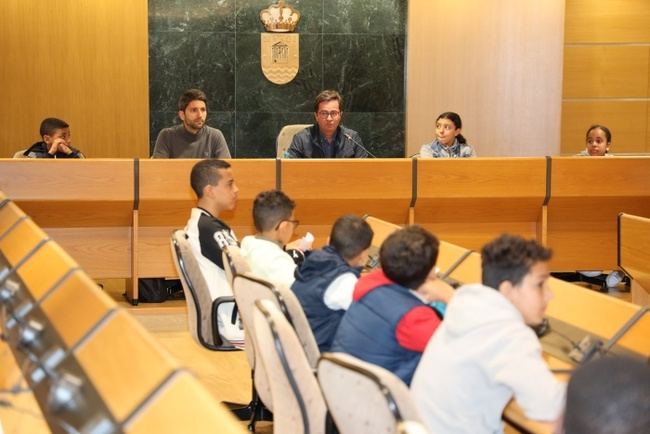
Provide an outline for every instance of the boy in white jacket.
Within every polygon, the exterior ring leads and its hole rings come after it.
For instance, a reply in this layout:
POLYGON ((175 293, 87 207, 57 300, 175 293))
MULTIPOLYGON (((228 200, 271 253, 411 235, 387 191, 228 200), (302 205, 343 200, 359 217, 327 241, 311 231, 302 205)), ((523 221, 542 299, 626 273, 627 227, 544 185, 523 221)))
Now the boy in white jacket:
POLYGON ((550 251, 532 240, 528 241, 516 236, 503 235, 482 248, 482 284, 466 285, 458 289, 448 306, 443 324, 427 345, 411 385, 412 396, 425 422, 432 433, 489 433, 502 432, 501 416, 504 408, 513 395, 530 419, 553 421, 559 418, 564 404, 565 386, 555 379, 542 358, 540 343, 531 327, 542 322, 546 307, 552 295, 548 286, 550 251))

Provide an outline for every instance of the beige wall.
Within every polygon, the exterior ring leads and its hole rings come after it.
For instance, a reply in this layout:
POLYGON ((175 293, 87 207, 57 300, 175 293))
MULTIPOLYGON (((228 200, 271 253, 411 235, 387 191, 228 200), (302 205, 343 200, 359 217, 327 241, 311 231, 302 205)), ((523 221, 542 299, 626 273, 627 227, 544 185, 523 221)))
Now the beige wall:
POLYGON ((562 60, 564 20, 564 0, 529 1, 513 0, 459 0, 455 1, 431 0, 410 0, 408 13, 407 70, 407 155, 417 152, 422 144, 431 142, 434 137, 434 124, 436 116, 445 111, 457 111, 463 119, 463 134, 476 149, 480 156, 528 156, 554 154, 559 151, 562 60))
MULTIPOLYGON (((614 136, 613 152, 650 152, 650 0, 565 0, 561 0, 529 1, 507 0, 411 0, 408 8, 406 156, 418 151, 421 144, 432 141, 435 116, 445 110, 458 111, 464 120, 464 134, 482 156, 506 156, 572 153, 583 147, 585 128, 596 121, 611 126, 614 136)), ((143 0, 98 0, 81 3, 77 0, 3 0, 0 18, 0 54, 4 62, 0 72, 0 120, 0 157, 6 157, 38 140, 39 121, 48 116, 60 117, 71 123, 74 142, 90 157, 143 157, 148 155, 148 79, 147 2, 143 0)))
POLYGON ((650 0, 566 0, 565 55, 562 112, 562 132, 561 149, 563 153, 574 153, 584 148, 586 131, 589 126, 596 123, 608 126, 613 133, 611 152, 650 152, 650 0))
POLYGON ((11 157, 15 151, 28 146, 39 139, 38 130, 41 119, 52 116, 62 118, 70 124, 74 145, 79 146, 88 157, 128 157, 148 155, 148 73, 147 2, 143 0, 94 0, 90 1, 68 0, 45 1, 39 0, 2 0, 0 19, 0 57, 3 63, 0 73, 2 103, 0 107, 0 157, 11 157))

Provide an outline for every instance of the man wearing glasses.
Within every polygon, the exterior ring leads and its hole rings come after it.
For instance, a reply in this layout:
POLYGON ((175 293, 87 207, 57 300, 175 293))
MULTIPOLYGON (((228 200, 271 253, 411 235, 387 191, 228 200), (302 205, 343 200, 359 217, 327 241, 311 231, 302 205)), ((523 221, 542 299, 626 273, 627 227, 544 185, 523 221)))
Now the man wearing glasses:
POLYGON ((314 111, 316 123, 295 135, 291 144, 286 153, 286 158, 366 158, 369 154, 362 144, 362 140, 357 132, 341 125, 343 98, 336 90, 324 90, 315 98, 314 111))

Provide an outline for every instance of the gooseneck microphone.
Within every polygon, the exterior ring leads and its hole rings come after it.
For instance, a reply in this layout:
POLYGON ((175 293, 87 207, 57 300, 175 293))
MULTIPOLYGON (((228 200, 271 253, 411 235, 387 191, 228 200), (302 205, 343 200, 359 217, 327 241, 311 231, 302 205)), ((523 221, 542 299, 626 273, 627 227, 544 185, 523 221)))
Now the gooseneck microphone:
POLYGON ((369 155, 373 158, 378 158, 373 154, 366 148, 360 143, 354 139, 352 137, 349 133, 344 133, 344 137, 349 140, 354 144, 362 149, 369 155))

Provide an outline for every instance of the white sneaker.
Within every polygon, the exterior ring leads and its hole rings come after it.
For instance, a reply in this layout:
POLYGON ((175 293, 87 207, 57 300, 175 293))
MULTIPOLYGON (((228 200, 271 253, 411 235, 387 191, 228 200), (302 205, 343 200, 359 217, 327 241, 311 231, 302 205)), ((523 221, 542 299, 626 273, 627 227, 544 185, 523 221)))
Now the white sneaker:
POLYGON ((606 283, 608 288, 614 288, 618 286, 623 280, 624 276, 622 272, 620 271, 611 271, 606 278, 606 283))

